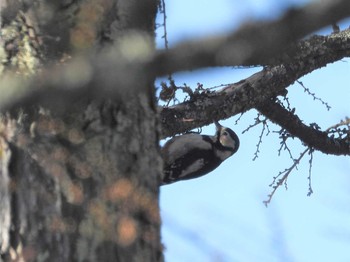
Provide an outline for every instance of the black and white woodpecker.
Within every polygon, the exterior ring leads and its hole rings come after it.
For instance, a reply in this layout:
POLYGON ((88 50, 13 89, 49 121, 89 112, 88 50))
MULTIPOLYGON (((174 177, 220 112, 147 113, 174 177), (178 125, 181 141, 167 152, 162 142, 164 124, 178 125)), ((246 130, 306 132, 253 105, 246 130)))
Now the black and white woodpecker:
POLYGON ((234 154, 239 149, 239 139, 235 132, 229 128, 221 126, 218 122, 215 122, 216 128, 216 132, 214 136, 196 134, 192 133, 174 137, 168 141, 166 143, 161 150, 164 163, 162 185, 168 184, 182 180, 186 180, 196 178, 204 175, 214 170, 225 160, 234 154))

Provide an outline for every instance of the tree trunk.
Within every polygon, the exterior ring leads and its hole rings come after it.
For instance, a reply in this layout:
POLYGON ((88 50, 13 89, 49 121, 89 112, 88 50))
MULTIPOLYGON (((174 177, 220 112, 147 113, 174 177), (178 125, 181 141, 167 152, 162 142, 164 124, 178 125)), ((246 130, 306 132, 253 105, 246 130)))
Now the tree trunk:
MULTIPOLYGON (((162 249, 160 241, 160 222, 158 201, 161 160, 158 153, 158 139, 153 79, 132 74, 107 85, 115 87, 109 99, 103 99, 103 94, 93 97, 80 97, 71 105, 51 106, 50 111, 40 106, 27 106, 9 113, 3 113, 0 129, 0 210, 0 231, 1 257, 4 261, 163 261, 162 249)), ((153 38, 157 0, 140 1, 84 0, 79 1, 32 1, 3 3, 2 51, 6 54, 6 61, 1 68, 3 72, 16 72, 22 76, 33 74, 42 69, 44 64, 67 59, 75 54, 86 55, 104 47, 113 48, 126 38, 130 41, 130 34, 140 36, 147 34, 153 38)), ((78 69, 73 75, 82 73, 78 69)))

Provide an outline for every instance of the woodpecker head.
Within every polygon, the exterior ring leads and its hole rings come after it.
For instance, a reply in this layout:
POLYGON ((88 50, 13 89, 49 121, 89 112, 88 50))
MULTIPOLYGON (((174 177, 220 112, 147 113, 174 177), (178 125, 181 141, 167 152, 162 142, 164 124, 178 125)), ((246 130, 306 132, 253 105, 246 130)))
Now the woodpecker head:
POLYGON ((228 155, 225 159, 230 156, 234 154, 238 149, 240 144, 239 139, 235 132, 229 128, 221 126, 217 121, 215 121, 216 129, 216 137, 217 143, 219 143, 222 148, 222 151, 229 151, 229 153, 228 154, 224 154, 224 156, 228 155))

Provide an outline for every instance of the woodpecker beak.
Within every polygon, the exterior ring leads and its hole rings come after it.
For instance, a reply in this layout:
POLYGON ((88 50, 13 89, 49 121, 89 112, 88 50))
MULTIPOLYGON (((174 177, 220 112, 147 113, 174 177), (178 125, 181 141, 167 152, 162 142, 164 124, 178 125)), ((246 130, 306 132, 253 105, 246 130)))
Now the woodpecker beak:
POLYGON ((217 132, 218 131, 222 128, 222 124, 221 126, 218 121, 214 121, 216 128, 217 132))

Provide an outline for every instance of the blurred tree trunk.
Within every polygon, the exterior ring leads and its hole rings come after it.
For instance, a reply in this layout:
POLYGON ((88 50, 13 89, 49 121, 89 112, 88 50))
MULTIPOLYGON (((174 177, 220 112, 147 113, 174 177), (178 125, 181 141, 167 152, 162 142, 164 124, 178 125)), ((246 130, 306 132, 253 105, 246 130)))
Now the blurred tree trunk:
MULTIPOLYGON (((158 185, 161 169, 161 163, 158 152, 158 137, 153 83, 154 79, 141 77, 137 75, 127 76, 107 85, 115 87, 108 100, 97 94, 78 98, 68 105, 48 102, 49 111, 44 101, 42 105, 28 106, 2 114, 0 129, 0 237, 1 257, 2 261, 163 261, 162 249, 160 241, 160 222, 158 201, 159 191, 158 185)), ((150 39, 154 49, 154 30, 157 0, 111 0, 9 1, 1 0, 2 19, 0 56, 3 62, 1 68, 2 74, 15 74, 24 79, 41 71, 45 65, 60 64, 64 67, 65 61, 77 55, 85 56, 100 52, 105 48, 113 48, 123 41, 130 41, 130 50, 134 52, 132 42, 135 36, 150 39)), ((73 78, 86 73, 88 68, 77 66, 76 71, 71 72, 73 78)), ((94 83, 102 86, 106 83, 94 83)))

